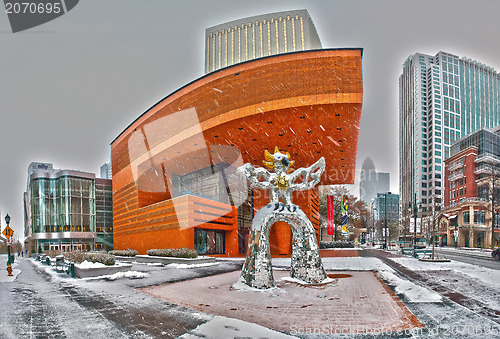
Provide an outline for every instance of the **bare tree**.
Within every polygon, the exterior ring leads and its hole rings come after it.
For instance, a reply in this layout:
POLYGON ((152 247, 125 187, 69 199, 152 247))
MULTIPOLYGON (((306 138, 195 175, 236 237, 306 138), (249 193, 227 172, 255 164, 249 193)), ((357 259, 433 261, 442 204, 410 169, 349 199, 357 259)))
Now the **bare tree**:
POLYGON ((429 199, 430 204, 429 209, 425 212, 424 216, 427 226, 427 232, 431 235, 432 247, 432 254, 431 259, 435 259, 435 236, 436 230, 439 225, 439 221, 442 214, 441 209, 442 209, 441 202, 441 198, 439 198, 434 195, 432 195, 429 199))

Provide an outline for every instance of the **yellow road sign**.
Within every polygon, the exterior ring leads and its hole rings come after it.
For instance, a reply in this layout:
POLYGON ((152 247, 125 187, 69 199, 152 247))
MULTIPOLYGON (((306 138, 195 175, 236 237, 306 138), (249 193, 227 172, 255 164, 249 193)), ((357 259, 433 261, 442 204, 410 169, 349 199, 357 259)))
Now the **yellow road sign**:
POLYGON ((2 234, 3 234, 8 238, 6 239, 10 239, 10 238, 14 233, 14 232, 9 226, 5 226, 7 227, 3 230, 2 234))

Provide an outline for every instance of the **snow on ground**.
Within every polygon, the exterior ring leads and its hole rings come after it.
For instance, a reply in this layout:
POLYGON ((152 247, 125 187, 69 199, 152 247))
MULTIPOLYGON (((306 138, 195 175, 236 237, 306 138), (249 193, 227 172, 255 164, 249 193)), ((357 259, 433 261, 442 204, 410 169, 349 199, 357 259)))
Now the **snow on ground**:
POLYGON ((141 272, 135 271, 129 271, 125 272, 119 272, 109 275, 103 275, 94 277, 82 278, 82 280, 94 280, 103 279, 112 281, 123 278, 138 279, 146 278, 150 276, 148 275, 150 274, 141 272))
POLYGON ((390 259, 414 271, 442 271, 447 270, 462 274, 478 280, 493 287, 498 288, 500 279, 500 270, 495 270, 480 266, 456 261, 446 262, 441 263, 420 261, 413 258, 405 258, 392 258, 390 259))
POLYGON ((459 248, 451 247, 439 247, 439 250, 444 251, 455 252, 460 253, 479 254, 477 255, 491 256, 491 249, 489 248, 471 248, 463 247, 459 248))
MULTIPOLYGON (((323 258, 323 265, 325 270, 330 271, 335 271, 339 270, 346 271, 376 271, 381 278, 391 285, 395 286, 395 291, 406 296, 411 302, 438 302, 442 301, 441 295, 435 292, 414 283, 408 280, 398 277, 393 269, 377 258, 367 257, 329 257, 327 258, 323 258)), ((274 266, 290 266, 290 258, 276 258, 272 260, 274 266)))
POLYGON ((79 264, 74 264, 79 268, 83 269, 98 268, 105 267, 107 266, 101 263, 95 262, 90 262, 86 260, 79 264))
POLYGON ((91 262, 86 260, 81 263, 77 264, 74 265, 81 269, 101 268, 108 267, 114 267, 130 265, 129 263, 124 263, 118 262, 114 265, 106 265, 102 263, 96 262, 91 262))
POLYGON ((466 296, 473 296, 474 300, 486 305, 493 310, 500 311, 500 286, 498 282, 500 281, 500 270, 495 270, 481 266, 461 262, 453 261, 447 263, 425 262, 417 260, 413 258, 392 258, 392 260, 414 271, 451 291, 454 291, 466 296))
POLYGON ((212 266, 219 265, 219 263, 215 262, 211 263, 193 264, 182 264, 174 263, 166 265, 167 267, 172 268, 194 268, 207 267, 212 266))
POLYGON ((0 283, 7 282, 13 282, 21 272, 21 271, 18 267, 17 258, 11 266, 12 268, 12 276, 8 276, 7 267, 7 259, 8 259, 6 254, 2 254, 1 256, 0 254, 0 283))
POLYGON ((236 319, 223 317, 219 316, 215 316, 213 319, 203 324, 181 336, 179 338, 185 339, 208 338, 206 339, 231 338, 277 338, 275 339, 284 338, 296 338, 296 337, 287 335, 267 328, 259 325, 236 319))

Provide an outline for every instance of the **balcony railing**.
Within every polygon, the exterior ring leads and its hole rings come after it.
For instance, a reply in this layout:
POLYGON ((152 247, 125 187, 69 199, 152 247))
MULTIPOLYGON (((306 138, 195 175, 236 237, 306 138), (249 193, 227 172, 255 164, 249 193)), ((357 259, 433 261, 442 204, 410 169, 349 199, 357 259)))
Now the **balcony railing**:
POLYGON ((476 157, 474 161, 475 163, 479 163, 484 162, 496 165, 500 164, 500 157, 497 156, 492 154, 486 153, 487 154, 483 154, 476 157))
POLYGON ((451 164, 448 168, 449 171, 453 171, 463 167, 464 163, 460 161, 460 162, 455 163, 451 164))
POLYGON ((461 204, 471 202, 482 202, 486 203, 489 201, 486 199, 475 197, 470 197, 468 198, 461 198, 459 201, 453 202, 445 207, 445 209, 447 209, 460 206, 461 204))
POLYGON ((489 164, 481 164, 477 166, 474 172, 476 174, 493 174, 500 175, 500 168, 498 168, 489 164))
POLYGON ((449 181, 453 181, 463 178, 464 176, 463 172, 459 172, 459 173, 452 174, 448 179, 449 181))

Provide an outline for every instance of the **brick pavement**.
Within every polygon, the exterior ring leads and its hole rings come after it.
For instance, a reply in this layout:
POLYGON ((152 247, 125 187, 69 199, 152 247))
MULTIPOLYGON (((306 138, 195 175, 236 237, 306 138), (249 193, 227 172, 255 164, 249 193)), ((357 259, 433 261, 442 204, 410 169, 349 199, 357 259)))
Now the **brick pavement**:
POLYGON ((377 276, 374 272, 331 272, 335 282, 319 286, 306 286, 279 279, 289 276, 289 271, 274 271, 274 277, 279 288, 268 291, 244 291, 233 288, 232 284, 238 280, 240 272, 236 271, 219 275, 170 284, 143 288, 143 292, 179 305, 207 313, 244 320, 273 329, 290 333, 294 331, 310 332, 319 330, 323 333, 361 333, 386 329, 395 331, 424 326, 418 320, 377 276))

